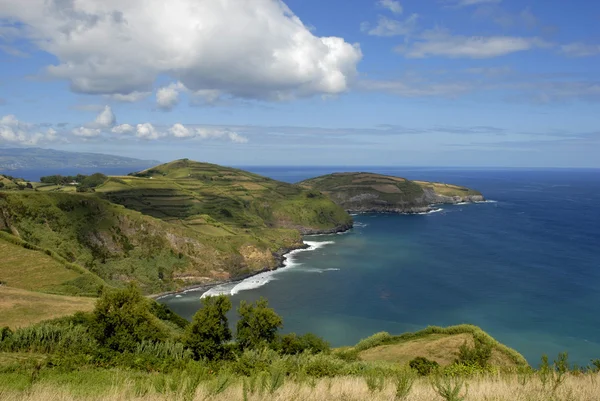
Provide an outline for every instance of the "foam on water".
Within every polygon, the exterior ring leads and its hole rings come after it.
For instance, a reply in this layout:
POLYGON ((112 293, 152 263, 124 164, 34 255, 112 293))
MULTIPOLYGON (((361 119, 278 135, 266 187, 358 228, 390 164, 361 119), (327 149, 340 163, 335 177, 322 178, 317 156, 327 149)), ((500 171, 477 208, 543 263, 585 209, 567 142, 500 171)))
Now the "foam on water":
POLYGON ((297 249, 290 252, 284 256, 283 267, 277 270, 260 273, 244 280, 238 283, 229 283, 216 286, 203 293, 201 297, 224 295, 235 295, 242 291, 252 290, 263 286, 277 278, 274 277, 277 273, 302 264, 295 262, 294 255, 303 252, 316 250, 330 244, 334 244, 334 241, 303 241, 309 247, 302 249, 297 249))
POLYGON ((441 212, 445 209, 440 208, 438 208, 426 212, 416 213, 419 215, 425 215, 441 212))

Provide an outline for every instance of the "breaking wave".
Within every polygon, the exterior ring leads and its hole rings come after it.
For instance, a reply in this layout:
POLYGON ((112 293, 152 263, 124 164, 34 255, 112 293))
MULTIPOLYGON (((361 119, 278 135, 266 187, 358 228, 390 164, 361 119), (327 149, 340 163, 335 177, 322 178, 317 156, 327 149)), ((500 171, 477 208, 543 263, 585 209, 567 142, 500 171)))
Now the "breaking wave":
POLYGON ((313 251, 330 244, 334 244, 334 241, 303 241, 309 247, 302 249, 297 249, 290 252, 284 256, 283 267, 276 270, 260 273, 237 283, 229 283, 215 286, 202 294, 201 299, 209 296, 228 295, 235 295, 242 291, 252 290, 261 287, 274 280, 276 280, 275 275, 282 271, 301 265, 301 264, 294 260, 294 256, 302 252, 313 251))

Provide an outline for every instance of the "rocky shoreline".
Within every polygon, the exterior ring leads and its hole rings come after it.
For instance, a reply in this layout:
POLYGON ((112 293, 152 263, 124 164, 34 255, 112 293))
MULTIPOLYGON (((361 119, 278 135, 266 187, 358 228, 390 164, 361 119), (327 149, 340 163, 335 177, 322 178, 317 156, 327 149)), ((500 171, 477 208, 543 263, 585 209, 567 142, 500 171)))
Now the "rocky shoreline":
MULTIPOLYGON (((273 269, 267 269, 267 268, 227 280, 216 281, 211 283, 191 285, 176 290, 153 294, 146 296, 149 298, 156 300, 172 295, 181 294, 186 292, 195 291, 204 293, 205 292, 216 286, 225 284, 238 283, 249 278, 265 272, 274 271, 279 269, 285 266, 286 255, 295 250, 310 248, 308 244, 303 243, 300 246, 291 248, 284 248, 279 250, 273 254, 277 263, 276 267, 273 269)), ((303 236, 312 235, 323 235, 340 233, 345 232, 353 228, 353 223, 339 226, 329 230, 307 229, 298 229, 303 236)))

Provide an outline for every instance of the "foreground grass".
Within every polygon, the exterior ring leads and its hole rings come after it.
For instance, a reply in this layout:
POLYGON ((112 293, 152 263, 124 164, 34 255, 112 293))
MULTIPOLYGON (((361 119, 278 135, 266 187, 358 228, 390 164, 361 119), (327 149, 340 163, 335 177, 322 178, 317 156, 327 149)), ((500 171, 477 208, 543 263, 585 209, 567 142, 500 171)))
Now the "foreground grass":
MULTIPOLYGON (((219 401, 240 400, 307 401, 338 400, 342 401, 385 400, 427 401, 444 399, 433 388, 431 378, 417 378, 406 397, 397 397, 395 380, 386 377, 381 388, 374 388, 362 377, 341 377, 312 380, 298 377, 284 377, 277 385, 269 375, 263 382, 260 378, 253 383, 251 379, 222 375, 195 382, 193 378, 185 375, 143 374, 120 370, 90 370, 70 373, 43 373, 37 378, 21 374, 0 374, 0 399, 7 401, 69 400, 208 400, 219 401)), ((596 373, 568 375, 560 387, 554 390, 548 385, 544 386, 539 378, 533 375, 527 378, 517 375, 490 374, 467 379, 459 395, 465 395, 464 401, 545 401, 552 400, 597 401, 600 393, 600 376, 596 373)))
POLYGON ((96 299, 91 298, 62 296, 38 293, 4 286, 0 286, 0 327, 7 326, 14 329, 20 327, 25 327, 46 320, 74 314, 75 312, 82 311, 88 312, 93 310, 96 299))

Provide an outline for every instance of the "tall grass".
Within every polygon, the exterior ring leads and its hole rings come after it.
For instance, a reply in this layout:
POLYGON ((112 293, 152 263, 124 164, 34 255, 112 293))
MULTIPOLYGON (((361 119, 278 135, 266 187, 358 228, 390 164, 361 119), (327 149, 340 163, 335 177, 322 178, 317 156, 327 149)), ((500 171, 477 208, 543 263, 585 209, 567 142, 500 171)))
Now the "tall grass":
MULTIPOLYGON (((184 400, 189 401, 200 400, 223 401, 237 400, 254 401, 362 401, 366 400, 379 401, 401 400, 410 401, 440 401, 453 398, 442 397, 427 378, 416 379, 409 392, 401 398, 397 398, 396 382, 388 380, 381 389, 370 390, 363 377, 343 377, 318 379, 314 383, 286 380, 271 392, 272 380, 268 374, 258 377, 241 379, 227 374, 203 376, 194 376, 184 373, 176 375, 148 375, 141 377, 125 371, 116 371, 107 376, 93 372, 76 372, 69 376, 61 375, 49 376, 42 374, 24 391, 19 391, 0 374, 0 398, 4 401, 40 401, 53 400, 70 401, 74 400, 105 401, 145 400, 150 401, 184 400)), ((489 375, 474 379, 467 379, 455 398, 467 401, 547 401, 551 400, 596 401, 600 392, 600 379, 597 374, 574 375, 567 374, 563 383, 555 392, 542 386, 539 380, 532 380, 524 386, 520 385, 516 375, 489 375)), ((24 383, 25 378, 10 376, 14 383, 24 383)), ((451 384, 451 395, 454 391, 451 384)))

